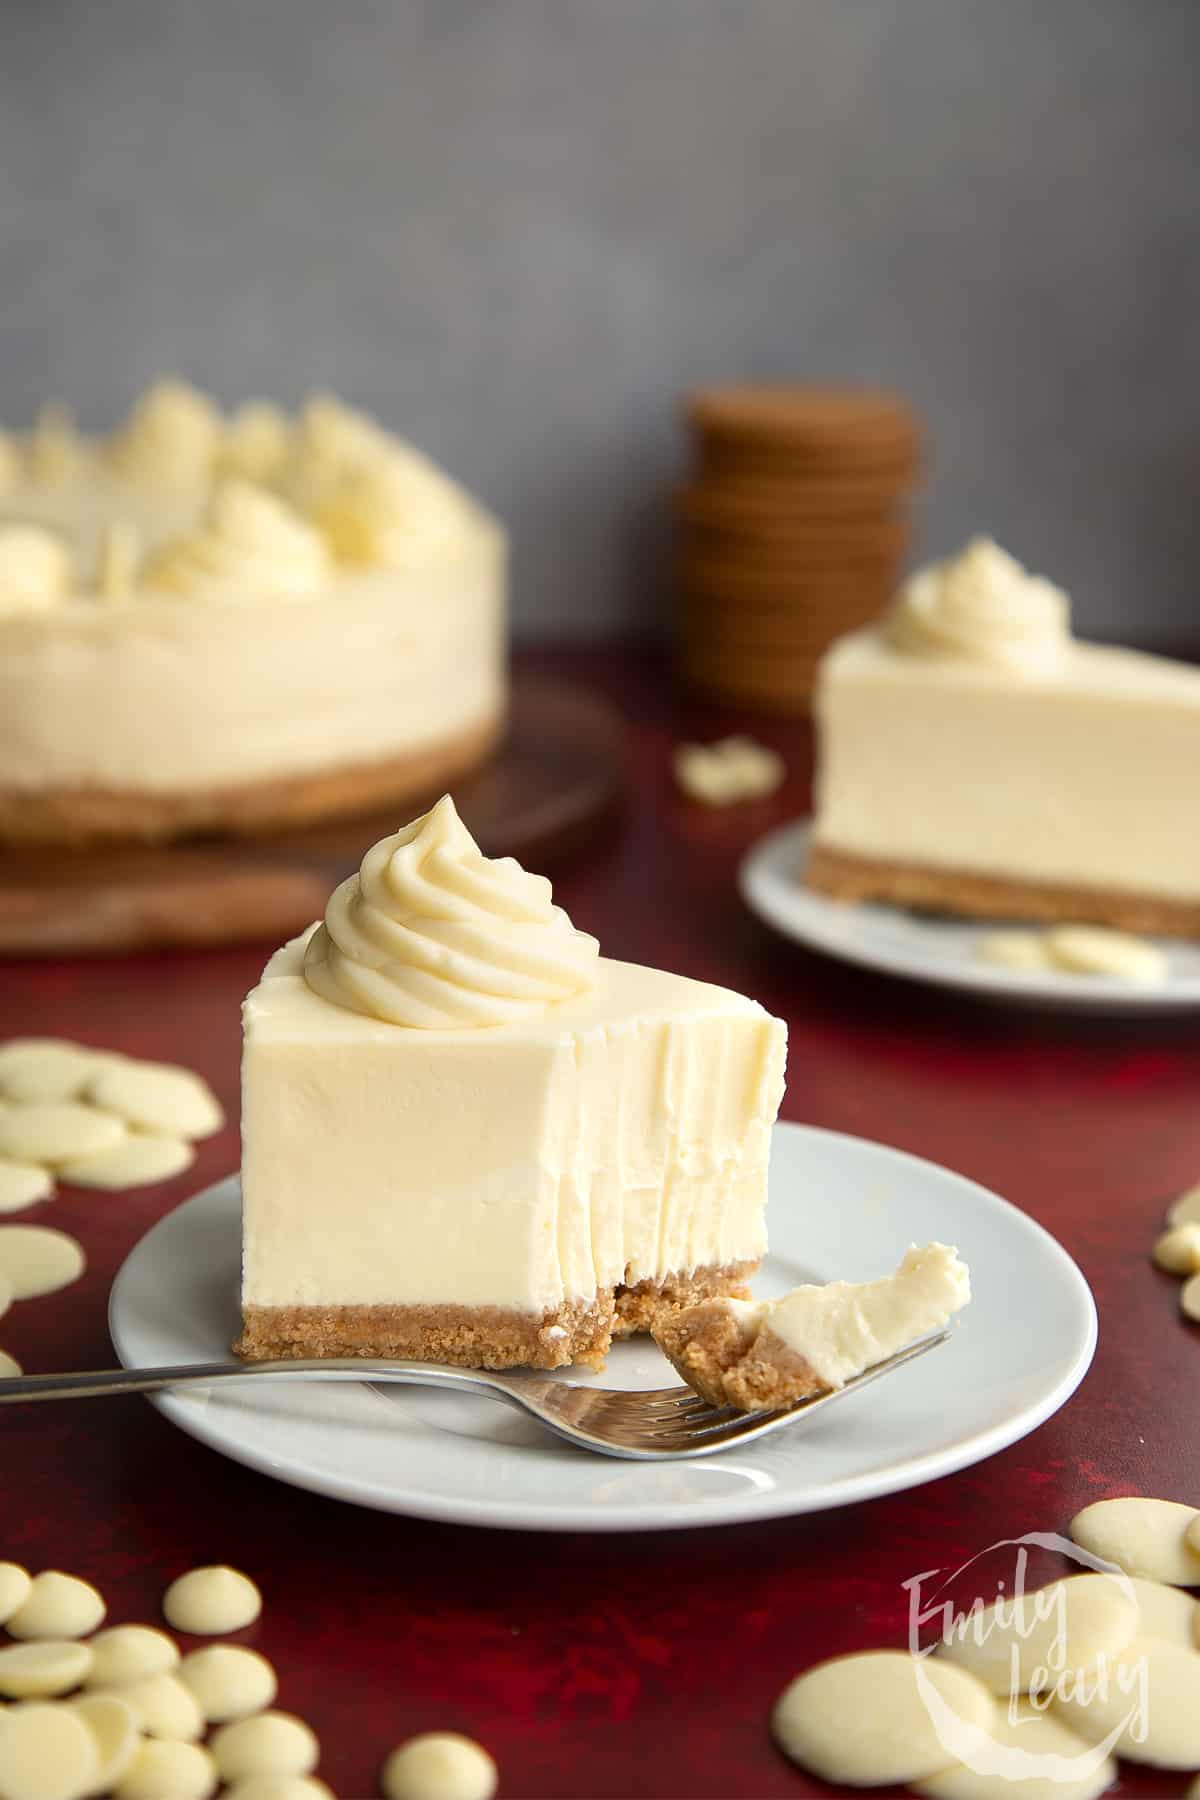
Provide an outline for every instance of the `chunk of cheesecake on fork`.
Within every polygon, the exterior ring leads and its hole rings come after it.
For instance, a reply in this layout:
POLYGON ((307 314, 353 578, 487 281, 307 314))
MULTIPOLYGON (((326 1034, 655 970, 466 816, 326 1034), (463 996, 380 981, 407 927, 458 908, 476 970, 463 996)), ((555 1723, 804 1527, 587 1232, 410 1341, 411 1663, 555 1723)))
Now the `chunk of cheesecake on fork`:
POLYGON ((750 1411, 778 1409, 835 1389, 911 1343, 942 1327, 970 1301, 969 1271, 954 1248, 934 1242, 922 1247, 911 1246, 894 1273, 868 1283, 835 1282, 801 1285, 779 1299, 758 1301, 721 1297, 686 1306, 653 1326, 654 1340, 686 1382, 710 1404, 750 1411))

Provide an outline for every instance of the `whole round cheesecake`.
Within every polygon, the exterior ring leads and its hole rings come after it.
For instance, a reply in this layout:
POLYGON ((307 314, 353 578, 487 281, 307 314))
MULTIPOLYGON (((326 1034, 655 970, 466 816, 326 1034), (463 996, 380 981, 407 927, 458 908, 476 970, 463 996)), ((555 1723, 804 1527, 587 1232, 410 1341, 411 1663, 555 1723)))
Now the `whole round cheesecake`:
POLYGON ((506 539, 496 520, 426 457, 336 400, 318 396, 293 417, 258 402, 226 417, 208 397, 175 380, 148 389, 120 429, 106 440, 84 440, 62 412, 47 408, 27 438, 0 437, 0 842, 71 843, 127 838, 162 840, 202 831, 254 832, 388 804, 451 781, 488 755, 503 727, 506 699, 506 539))

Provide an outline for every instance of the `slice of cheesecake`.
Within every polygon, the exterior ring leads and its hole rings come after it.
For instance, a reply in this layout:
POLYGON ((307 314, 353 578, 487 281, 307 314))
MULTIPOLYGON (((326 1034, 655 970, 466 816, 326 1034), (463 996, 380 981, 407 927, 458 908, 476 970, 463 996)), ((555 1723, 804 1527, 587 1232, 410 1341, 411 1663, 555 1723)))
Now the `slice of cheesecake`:
POLYGON ((818 765, 812 846, 804 878, 810 886, 843 901, 879 900, 970 915, 1089 922, 1137 932, 1200 936, 1200 796, 1193 777, 1200 751, 1200 668, 1152 655, 1077 641, 1069 632, 1067 597, 986 540, 977 540, 962 555, 912 576, 883 622, 837 642, 820 666, 816 698, 818 765))
POLYGON ((894 1273, 868 1283, 805 1284, 776 1300, 758 1302, 718 1297, 683 1309, 655 1324, 654 1339, 686 1382, 714 1406, 732 1405, 742 1410, 772 1410, 838 1387, 944 1324, 970 1300, 969 1272, 955 1250, 936 1242, 909 1250, 894 1273))
POLYGON ((643 1329, 676 1307, 711 1294, 741 1294, 765 1247, 764 1211, 770 1135, 784 1087, 785 1027, 751 999, 698 981, 609 959, 553 905, 549 883, 510 860, 484 859, 446 797, 426 816, 368 851, 359 873, 333 894, 323 923, 277 952, 244 1005, 243 1088, 244 1330, 237 1349, 246 1357, 380 1355, 476 1366, 599 1364, 613 1336, 643 1329))

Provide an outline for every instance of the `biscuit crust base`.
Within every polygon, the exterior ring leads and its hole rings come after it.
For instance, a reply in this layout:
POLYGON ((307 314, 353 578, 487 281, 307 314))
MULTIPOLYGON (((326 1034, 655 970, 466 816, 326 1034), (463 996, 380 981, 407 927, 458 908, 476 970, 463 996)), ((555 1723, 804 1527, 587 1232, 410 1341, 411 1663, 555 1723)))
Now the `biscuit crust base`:
POLYGON ((804 1357, 769 1330, 739 1320, 718 1301, 709 1301, 682 1311, 659 1324, 653 1335, 657 1344, 687 1384, 714 1407, 732 1406, 744 1411, 777 1410, 826 1390, 827 1386, 804 1357))
POLYGON ((245 1306, 243 1332, 233 1347, 236 1354, 248 1360, 367 1357, 498 1369, 524 1366, 549 1369, 581 1363, 600 1369, 613 1339, 647 1331, 680 1308, 715 1295, 745 1296, 745 1279, 757 1265, 747 1262, 709 1267, 600 1293, 594 1300, 572 1300, 536 1315, 512 1308, 441 1305, 245 1306))
POLYGON ((162 842, 208 832, 240 836, 283 830, 401 802, 466 772, 485 758, 501 738, 505 721, 501 710, 471 728, 399 756, 356 763, 309 774, 184 791, 131 790, 84 787, 35 790, 0 787, 0 843, 81 847, 107 842, 162 842))
POLYGON ((806 885, 837 900, 851 903, 880 900, 911 908, 990 919, 1011 919, 1098 924, 1133 933, 1187 938, 1200 937, 1200 901, 1173 900, 1154 895, 986 875, 968 871, 864 857, 821 845, 812 845, 801 878, 806 885))

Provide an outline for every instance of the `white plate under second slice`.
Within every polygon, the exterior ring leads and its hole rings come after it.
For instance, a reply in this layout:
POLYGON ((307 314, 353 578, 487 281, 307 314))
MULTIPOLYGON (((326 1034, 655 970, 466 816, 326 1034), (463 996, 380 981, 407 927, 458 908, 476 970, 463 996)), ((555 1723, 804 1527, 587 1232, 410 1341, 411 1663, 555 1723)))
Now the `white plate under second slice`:
MULTIPOLYGON (((739 869, 739 888, 750 909, 776 930, 809 948, 884 973, 1001 1000, 1016 1001, 1062 1011, 1088 1010, 1147 1012, 1200 1008, 1200 945, 1169 939, 1153 939, 1167 956, 1167 981, 1153 985, 1050 969, 1013 969, 982 961, 977 952, 980 939, 999 925, 916 912, 882 903, 844 904, 806 887, 801 879, 811 834, 811 820, 804 819, 770 833, 750 850, 739 869)), ((1014 929, 1014 921, 1002 921, 998 928, 1014 929)))
MULTIPOLYGON (((217 1450, 285 1482, 365 1506, 459 1523, 530 1530, 622 1531, 719 1525, 835 1507, 911 1487, 979 1461, 1031 1431, 1067 1401, 1088 1368, 1096 1341, 1096 1308, 1079 1268, 1049 1234, 1002 1198, 946 1169, 880 1145, 808 1127, 775 1127, 768 1208, 771 1251, 755 1288, 778 1293, 806 1279, 869 1279, 893 1268, 910 1242, 955 1243, 971 1267, 974 1297, 947 1345, 831 1409, 811 1425, 711 1458, 676 1465, 624 1463, 567 1447, 497 1402, 409 1389, 294 1382, 162 1394, 153 1401, 176 1425, 217 1450)), ((135 1247, 114 1283, 109 1318, 118 1355, 127 1367, 223 1359, 236 1330, 240 1237, 238 1180, 231 1176, 165 1216, 135 1247)), ((615 1346, 602 1376, 565 1371, 561 1378, 624 1388, 668 1386, 676 1377, 652 1345, 640 1340, 615 1346)))

